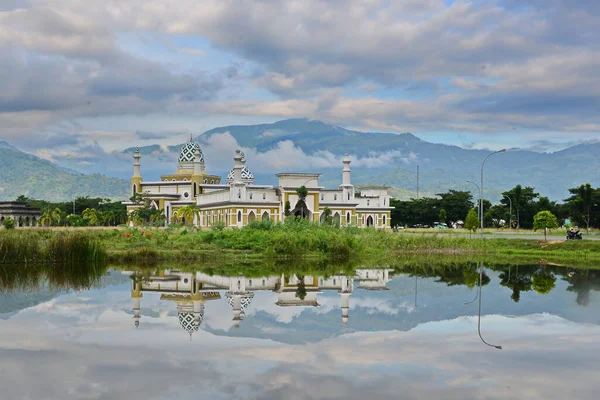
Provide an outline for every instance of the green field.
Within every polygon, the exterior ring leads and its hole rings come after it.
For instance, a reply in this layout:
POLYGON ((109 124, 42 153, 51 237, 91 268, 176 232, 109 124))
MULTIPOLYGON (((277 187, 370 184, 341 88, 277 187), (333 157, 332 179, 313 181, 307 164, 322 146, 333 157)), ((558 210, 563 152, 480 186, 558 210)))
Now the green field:
POLYGON ((153 264, 163 261, 198 262, 206 263, 215 261, 236 263, 257 259, 320 259, 328 261, 369 260, 384 263, 388 260, 418 256, 450 257, 527 260, 527 262, 545 262, 559 264, 600 265, 600 241, 555 241, 489 238, 483 241, 463 235, 459 236, 401 233, 369 229, 327 227, 299 221, 284 224, 256 223, 241 229, 224 229, 202 230, 194 228, 131 229, 127 228, 113 229, 89 228, 0 230, 0 263, 53 263, 95 261, 99 262, 153 264))

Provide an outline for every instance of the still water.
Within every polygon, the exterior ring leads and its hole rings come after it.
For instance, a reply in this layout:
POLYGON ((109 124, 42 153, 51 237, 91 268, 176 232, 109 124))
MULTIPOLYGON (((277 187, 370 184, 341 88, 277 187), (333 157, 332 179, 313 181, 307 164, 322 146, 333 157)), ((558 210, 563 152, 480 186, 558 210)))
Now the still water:
POLYGON ((362 268, 334 275, 279 273, 268 276, 226 276, 166 267, 139 271, 122 268, 91 272, 91 278, 60 281, 47 274, 13 278, 6 273, 0 275, 0 399, 347 399, 598 399, 597 381, 600 376, 600 272, 545 266, 485 266, 481 271, 474 265, 362 268))

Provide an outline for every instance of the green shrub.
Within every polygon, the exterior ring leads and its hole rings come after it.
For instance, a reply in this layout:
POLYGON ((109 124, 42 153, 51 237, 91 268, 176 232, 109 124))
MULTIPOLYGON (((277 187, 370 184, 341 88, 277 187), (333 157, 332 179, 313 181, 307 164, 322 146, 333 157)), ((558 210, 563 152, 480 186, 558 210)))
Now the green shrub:
POLYGON ((3 222, 2 224, 4 228, 8 230, 13 229, 16 227, 16 224, 14 220, 10 218, 6 218, 3 222))

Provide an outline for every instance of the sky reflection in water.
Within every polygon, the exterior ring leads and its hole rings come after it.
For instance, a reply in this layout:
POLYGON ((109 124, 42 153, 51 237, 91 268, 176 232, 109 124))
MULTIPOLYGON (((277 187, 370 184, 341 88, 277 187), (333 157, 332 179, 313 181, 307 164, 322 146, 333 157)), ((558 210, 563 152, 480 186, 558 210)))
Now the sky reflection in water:
MULTIPOLYGON (((463 305, 474 298, 477 290, 463 285, 447 286, 448 276, 422 277, 370 271, 372 282, 376 280, 389 290, 360 290, 369 282, 363 277, 350 277, 350 286, 343 288, 339 277, 313 277, 318 307, 279 306, 286 285, 294 291, 287 300, 296 301, 295 277, 273 277, 272 282, 281 284, 277 290, 249 290, 249 279, 195 275, 204 292, 218 293, 219 299, 204 301, 199 330, 179 322, 178 311, 193 313, 193 302, 188 297, 166 300, 164 287, 187 278, 190 285, 193 275, 168 272, 132 281, 127 275, 113 270, 98 287, 86 291, 53 293, 42 288, 35 293, 12 292, 0 295, 0 372, 3 399, 194 399, 203 398, 316 399, 411 398, 500 399, 596 398, 595 381, 600 371, 600 326, 598 272, 575 271, 580 277, 558 276, 550 293, 542 296, 533 290, 521 292, 518 304, 511 299, 512 290, 498 284, 506 281, 505 271, 485 271, 491 282, 483 288, 482 333, 487 341, 504 346, 502 351, 485 346, 477 335, 477 301, 463 305), (244 318, 237 322, 234 294, 253 292, 251 303, 242 309, 244 318), (139 328, 134 328, 135 298, 132 282, 142 283, 139 328), (343 291, 350 293, 347 325, 342 320, 343 291), (161 292, 151 291, 159 281, 161 292)), ((532 268, 521 267, 520 275, 531 276, 532 268)), ((309 284, 304 302, 313 301, 309 284)), ((263 284, 261 278, 253 278, 252 287, 263 284)))

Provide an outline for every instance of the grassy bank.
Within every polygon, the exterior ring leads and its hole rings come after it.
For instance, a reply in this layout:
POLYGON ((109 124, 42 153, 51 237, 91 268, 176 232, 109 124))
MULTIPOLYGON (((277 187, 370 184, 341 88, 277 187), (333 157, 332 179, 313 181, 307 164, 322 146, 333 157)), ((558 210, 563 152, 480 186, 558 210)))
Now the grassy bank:
POLYGON ((0 231, 0 263, 15 262, 73 262, 106 260, 115 264, 124 263, 154 264, 164 261, 172 261, 207 264, 215 261, 234 264, 267 258, 292 260, 302 258, 321 259, 325 261, 359 259, 382 260, 410 255, 427 255, 526 259, 531 262, 600 264, 600 241, 581 241, 545 242, 541 240, 509 239, 488 239, 484 241, 466 236, 455 237, 443 235, 417 235, 348 227, 340 229, 295 221, 287 224, 255 223, 241 229, 223 229, 201 230, 193 228, 140 229, 93 229, 77 228, 69 230, 32 229, 9 231, 0 231))
POLYGON ((62 264, 85 263, 91 262, 102 263, 106 261, 106 253, 105 248, 98 238, 93 233, 84 231, 54 231, 42 229, 29 230, 0 230, 0 264, 30 264, 45 263, 62 264))

